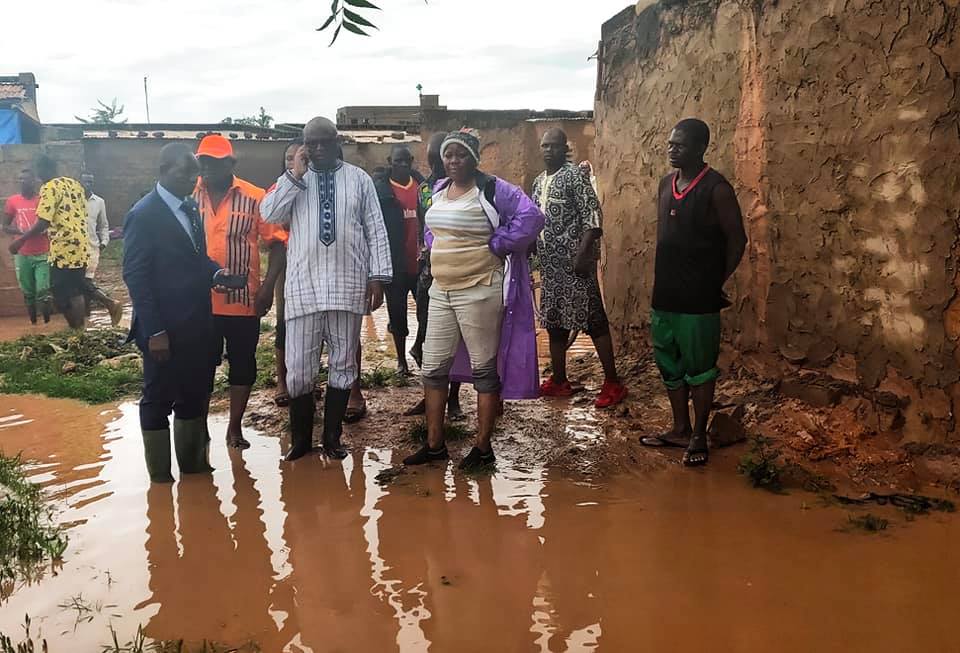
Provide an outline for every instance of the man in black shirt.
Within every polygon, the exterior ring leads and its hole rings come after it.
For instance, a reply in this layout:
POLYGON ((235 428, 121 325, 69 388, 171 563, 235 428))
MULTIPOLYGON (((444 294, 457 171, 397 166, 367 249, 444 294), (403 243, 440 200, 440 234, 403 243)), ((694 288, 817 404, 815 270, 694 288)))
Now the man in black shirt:
POLYGON ((642 438, 647 446, 687 446, 683 461, 686 466, 703 466, 709 460, 706 433, 715 389, 720 342, 720 311, 729 305, 722 287, 739 265, 747 242, 740 208, 732 186, 721 174, 711 169, 703 160, 710 136, 708 125, 698 119, 686 119, 677 124, 670 134, 668 148, 669 163, 677 171, 664 177, 659 186, 657 243, 651 326, 655 358, 668 392, 673 414, 673 429, 662 436, 642 438), (691 428, 688 405, 692 394, 696 421, 691 428), (679 443, 689 437, 688 445, 679 443))

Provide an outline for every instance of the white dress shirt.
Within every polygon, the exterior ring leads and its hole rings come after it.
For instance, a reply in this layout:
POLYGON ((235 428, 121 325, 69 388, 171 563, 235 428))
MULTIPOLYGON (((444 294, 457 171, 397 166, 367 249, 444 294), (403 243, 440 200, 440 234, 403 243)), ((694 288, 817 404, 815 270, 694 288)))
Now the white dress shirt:
POLYGON ((183 198, 178 198, 167 190, 158 182, 156 186, 156 190, 160 196, 168 206, 194 245, 197 245, 194 239, 193 233, 189 218, 182 208, 183 198))
POLYGON ((95 194, 91 194, 87 201, 87 228, 90 244, 93 250, 97 250, 101 247, 105 247, 109 242, 109 225, 106 212, 105 201, 99 196, 95 194))

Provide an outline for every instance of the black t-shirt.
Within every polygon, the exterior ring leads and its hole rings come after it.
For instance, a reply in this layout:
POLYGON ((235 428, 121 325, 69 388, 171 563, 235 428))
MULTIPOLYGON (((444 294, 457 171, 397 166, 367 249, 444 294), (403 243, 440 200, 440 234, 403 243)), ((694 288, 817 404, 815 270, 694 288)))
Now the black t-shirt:
POLYGON ((669 174, 661 180, 658 192, 658 222, 654 288, 652 300, 652 309, 669 312, 695 314, 715 313, 729 305, 722 292, 726 263, 726 238, 720 226, 713 200, 714 190, 719 184, 730 184, 721 174, 707 167, 682 193, 677 193, 675 183, 677 173, 669 174))

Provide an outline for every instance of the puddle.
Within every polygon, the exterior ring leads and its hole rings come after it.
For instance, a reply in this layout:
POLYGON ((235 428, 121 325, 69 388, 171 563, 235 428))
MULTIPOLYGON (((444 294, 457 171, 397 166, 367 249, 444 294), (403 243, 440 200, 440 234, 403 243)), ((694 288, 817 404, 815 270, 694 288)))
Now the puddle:
POLYGON ((30 472, 54 493, 71 540, 63 567, 34 585, 18 588, 0 610, 0 631, 17 639, 26 613, 50 644, 50 652, 100 650, 114 628, 122 645, 141 624, 153 639, 213 640, 237 646, 253 641, 264 651, 653 651, 710 649, 728 651, 955 650, 952 622, 960 606, 960 518, 940 514, 893 526, 879 537, 838 532, 848 513, 836 508, 801 509, 811 495, 777 496, 747 488, 723 459, 703 474, 674 469, 646 476, 619 476, 603 482, 574 483, 542 467, 515 464, 505 452, 494 476, 468 478, 449 466, 416 471, 385 487, 375 481, 377 474, 396 463, 400 453, 378 447, 358 451, 342 465, 311 459, 293 466, 280 466, 281 441, 250 430, 252 448, 240 455, 223 447, 224 418, 211 419, 213 474, 153 488, 146 483, 134 403, 105 411, 65 401, 0 395, 0 448, 36 461, 30 472))
POLYGON ((25 313, 22 317, 17 316, 0 318, 0 342, 5 342, 15 340, 26 335, 49 334, 55 333, 63 330, 67 328, 67 324, 63 317, 58 314, 51 317, 51 321, 43 325, 42 320, 36 325, 31 324, 25 313))
MULTIPOLYGON (((0 318, 0 342, 12 341, 27 335, 47 335, 57 333, 69 328, 63 316, 59 314, 52 315, 49 323, 45 324, 41 321, 36 325, 32 325, 25 313, 22 317, 17 316, 0 318)), ((87 330, 93 330, 111 327, 111 319, 105 310, 96 308, 87 319, 87 330)), ((121 327, 125 329, 129 327, 129 321, 131 313, 131 307, 124 305, 124 316, 121 322, 121 327)))

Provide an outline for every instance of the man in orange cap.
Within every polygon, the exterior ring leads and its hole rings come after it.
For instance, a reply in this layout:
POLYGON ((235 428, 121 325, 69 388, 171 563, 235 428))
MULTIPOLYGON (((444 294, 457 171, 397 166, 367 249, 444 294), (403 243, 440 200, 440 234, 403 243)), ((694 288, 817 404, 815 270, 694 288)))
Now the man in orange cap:
POLYGON ((224 293, 212 293, 214 336, 209 388, 212 393, 216 367, 221 363, 225 346, 229 368, 230 400, 230 420, 227 432, 228 446, 243 449, 250 446, 242 435, 241 422, 257 373, 256 354, 260 330, 260 320, 271 308, 276 282, 284 264, 286 231, 263 220, 259 211, 264 190, 233 175, 236 162, 231 142, 219 134, 210 134, 202 139, 197 150, 201 176, 194 194, 204 226, 209 256, 233 275, 246 276, 248 281, 245 287, 224 293), (261 282, 259 248, 269 248, 269 261, 266 275, 261 282))

